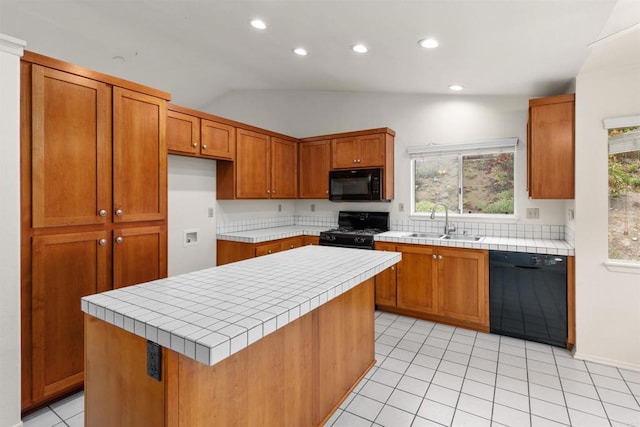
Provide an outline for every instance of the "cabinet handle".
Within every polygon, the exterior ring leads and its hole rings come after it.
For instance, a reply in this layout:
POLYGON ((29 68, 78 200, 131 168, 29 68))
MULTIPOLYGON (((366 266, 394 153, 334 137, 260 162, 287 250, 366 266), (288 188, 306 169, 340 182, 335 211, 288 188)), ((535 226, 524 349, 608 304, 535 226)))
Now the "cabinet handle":
POLYGON ((290 245, 290 249, 293 249, 294 247, 294 245, 290 245))
POLYGON ((353 163, 357 163, 357 160, 355 159, 354 158, 353 163))
POLYGON ((202 149, 206 150, 207 149, 207 145, 205 144, 203 144, 202 147, 202 149))
POLYGON ((391 269, 393 272, 395 270, 395 266, 392 266, 391 269))
POLYGON ((118 216, 122 216, 123 212, 121 209, 117 209, 115 212, 116 215, 118 216))
POLYGON ((275 194, 277 192, 275 190, 271 190, 271 194, 275 194))
POLYGON ((271 191, 270 190, 266 190, 267 194, 271 194, 271 191))
POLYGON ((432 257, 433 259, 437 259, 437 255, 433 254, 432 257))
POLYGON ((119 244, 120 244, 124 241, 123 237, 119 236, 115 238, 115 242, 119 244))
POLYGON ((99 216, 104 217, 105 217, 107 213, 106 210, 103 209, 99 211, 99 216))
POLYGON ((193 148, 195 148, 199 145, 198 144, 197 142, 193 142, 192 145, 193 148))
POLYGON ((442 255, 438 255, 438 259, 440 260, 444 258, 443 257, 442 255))
POLYGON ((268 254, 271 254, 272 252, 272 250, 268 250, 268 254))
POLYGON ((100 239, 98 242, 99 245, 101 246, 105 246, 106 244, 106 239, 100 239))

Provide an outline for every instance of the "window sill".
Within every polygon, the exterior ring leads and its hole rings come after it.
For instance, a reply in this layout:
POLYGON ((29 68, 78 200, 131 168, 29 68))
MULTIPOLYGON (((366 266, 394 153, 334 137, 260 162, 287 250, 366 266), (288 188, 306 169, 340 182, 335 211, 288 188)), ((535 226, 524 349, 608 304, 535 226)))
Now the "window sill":
POLYGON ((628 261, 608 260, 604 262, 605 267, 610 271, 615 272, 631 274, 640 274, 640 262, 628 261))

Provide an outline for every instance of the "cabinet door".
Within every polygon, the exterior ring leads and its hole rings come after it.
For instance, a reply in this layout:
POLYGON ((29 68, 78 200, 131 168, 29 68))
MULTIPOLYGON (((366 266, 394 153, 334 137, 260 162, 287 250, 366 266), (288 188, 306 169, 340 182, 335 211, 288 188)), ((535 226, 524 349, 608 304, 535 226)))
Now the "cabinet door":
POLYGON ((165 226, 146 227, 118 229, 113 231, 114 242, 113 247, 113 287, 118 288, 150 281, 166 277, 167 273, 166 232, 165 226))
POLYGON ((299 144, 299 198, 318 199, 328 199, 328 190, 329 172, 331 165, 330 161, 331 155, 331 143, 329 139, 324 141, 304 142, 299 144))
MULTIPOLYGON (((388 268, 375 276, 375 304, 378 305, 396 307, 396 267, 395 265, 388 268)), ((377 242, 375 246, 376 250, 395 251, 396 247, 395 244, 377 242)))
POLYGON ((171 153, 195 155, 199 152, 200 140, 200 118, 189 115, 169 110, 167 112, 167 149, 171 153))
POLYGON ((357 163, 357 167, 383 167, 385 164, 385 135, 380 134, 361 136, 357 138, 359 155, 358 154, 357 163))
POLYGON ((166 101, 158 98, 120 88, 114 86, 113 93, 114 100, 113 109, 113 196, 114 222, 161 220, 166 217, 167 178, 166 119, 166 101))
POLYGON ((111 91, 107 84, 36 65, 32 65, 32 212, 34 228, 58 226, 105 224, 110 210, 111 134, 111 91))
POLYGON ((236 153, 237 157, 236 166, 236 198, 259 199, 269 198, 271 190, 270 177, 270 137, 266 135, 242 129, 237 129, 237 142, 236 153))
POLYGON ((83 315, 81 309, 81 297, 108 290, 107 262, 108 258, 108 242, 106 232, 101 231, 33 237, 32 252, 32 359, 33 400, 41 401, 55 394, 83 384, 84 346, 83 315))
POLYGON ((334 169, 358 167, 357 161, 359 154, 357 139, 356 137, 348 137, 344 138, 339 138, 332 140, 332 168, 334 169))
POLYGON ((488 326, 488 272, 487 268, 488 262, 488 252, 479 250, 457 249, 439 248, 437 261, 438 285, 437 289, 439 314, 448 318, 488 326))
POLYGON ((528 174, 529 194, 531 198, 540 199, 574 199, 574 95, 565 95, 563 96, 530 101, 529 146, 527 151, 530 157, 528 164, 528 174))
POLYGON ((229 160, 233 160, 235 157, 236 131, 235 127, 215 122, 209 120, 201 119, 201 155, 211 157, 229 160))
POLYGON ((288 238, 283 240, 282 239, 281 246, 282 250, 288 250, 298 248, 303 246, 304 242, 304 238, 301 236, 297 237, 288 238))
POLYGON ((298 143, 293 141, 289 141, 273 137, 271 137, 271 198, 283 199, 286 198, 297 198, 298 189, 297 186, 297 155, 298 143))
POLYGON ((436 287, 436 278, 435 261, 433 257, 435 254, 433 247, 426 246, 422 247, 404 246, 399 246, 396 248, 402 252, 402 260, 397 266, 397 307, 424 313, 436 314, 437 310, 436 287))
POLYGON ((305 246, 308 245, 319 245, 319 236, 310 236, 307 235, 303 236, 303 243, 305 246))

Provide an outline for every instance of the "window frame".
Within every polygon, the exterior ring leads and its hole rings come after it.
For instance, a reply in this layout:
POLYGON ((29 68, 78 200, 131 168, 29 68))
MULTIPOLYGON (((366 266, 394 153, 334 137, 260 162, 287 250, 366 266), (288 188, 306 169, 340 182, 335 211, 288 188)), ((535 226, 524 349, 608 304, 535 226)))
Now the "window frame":
MULTIPOLYGON (((415 146, 407 148, 410 162, 410 218, 416 220, 430 219, 430 212, 416 212, 416 196, 415 192, 416 178, 416 160, 441 157, 458 157, 458 204, 455 208, 461 212, 449 212, 449 218, 470 219, 503 220, 512 220, 517 219, 517 188, 516 183, 518 158, 517 151, 518 137, 513 137, 457 144, 415 146), (500 153, 513 153, 513 183, 514 201, 512 214, 465 213, 461 208, 464 204, 462 191, 464 182, 464 170, 463 157, 484 154, 498 154, 500 153)), ((436 212, 436 217, 444 216, 443 212, 436 212)))
MULTIPOLYGON (((636 274, 640 274, 640 260, 628 260, 612 258, 609 258, 609 241, 607 237, 607 250, 606 248, 607 257, 603 264, 611 271, 616 272, 636 274)), ((606 131, 607 139, 607 156, 606 161, 608 162, 610 154, 609 138, 608 134, 609 130, 621 128, 640 126, 640 114, 636 115, 608 118, 603 120, 603 127, 606 131)), ((607 184, 607 209, 609 209, 609 187, 607 184)), ((609 230, 609 214, 607 214, 607 233, 609 230)), ((609 174, 607 172, 607 179, 609 178, 609 174)))

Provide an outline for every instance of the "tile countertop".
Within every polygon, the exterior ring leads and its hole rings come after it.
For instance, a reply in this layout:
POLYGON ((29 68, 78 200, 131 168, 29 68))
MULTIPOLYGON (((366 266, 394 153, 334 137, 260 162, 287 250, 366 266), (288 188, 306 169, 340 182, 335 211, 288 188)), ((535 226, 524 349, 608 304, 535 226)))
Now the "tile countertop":
POLYGON ((375 235, 375 241, 401 243, 431 245, 466 248, 510 251, 535 253, 555 255, 575 256, 574 246, 563 240, 537 239, 498 237, 483 237, 478 241, 452 241, 428 238, 412 237, 408 237, 414 232, 402 231, 391 231, 375 235))
POLYGON ((213 365, 354 287, 400 261, 401 253, 316 246, 306 246, 300 248, 137 285, 122 288, 82 298, 82 310, 86 313, 207 365, 213 365))
POLYGON ((227 240, 248 243, 256 243, 304 235, 318 236, 321 231, 325 231, 336 227, 318 226, 294 226, 287 226, 267 228, 257 229, 246 231, 228 232, 217 234, 217 239, 222 240, 227 240))

